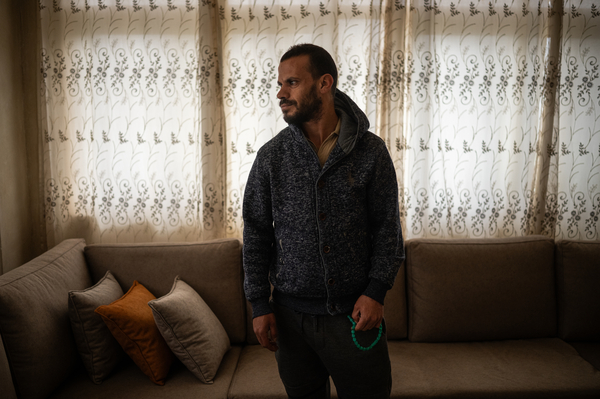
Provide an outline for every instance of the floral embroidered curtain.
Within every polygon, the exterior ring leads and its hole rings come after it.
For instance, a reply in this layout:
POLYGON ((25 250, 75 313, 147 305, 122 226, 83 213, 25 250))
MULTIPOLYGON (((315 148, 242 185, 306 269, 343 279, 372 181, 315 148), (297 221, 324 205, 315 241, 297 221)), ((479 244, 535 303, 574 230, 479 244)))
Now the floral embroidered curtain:
POLYGON ((404 18, 408 37, 404 48, 405 100, 399 129, 390 129, 397 147, 391 149, 397 157, 403 177, 403 200, 407 235, 422 237, 495 237, 540 234, 558 238, 599 239, 598 212, 600 208, 600 150, 598 60, 600 53, 600 17, 598 5, 588 1, 460 2, 425 2, 404 18))
POLYGON ((44 179, 49 246, 67 237, 85 237, 88 242, 193 241, 229 236, 242 238, 241 205, 245 183, 257 150, 286 125, 276 104, 278 59, 293 43, 310 42, 323 46, 335 57, 339 68, 339 86, 367 112, 373 131, 385 140, 396 164, 405 237, 495 237, 543 234, 558 238, 599 240, 600 184, 600 148, 598 59, 600 55, 600 8, 596 1, 468 1, 422 0, 279 2, 207 0, 40 0, 42 40, 44 179))
POLYGON ((223 126, 217 49, 218 37, 212 8, 181 1, 171 1, 159 5, 157 1, 54 1, 40 1, 42 36, 42 62, 44 110, 44 162, 47 233, 50 246, 68 237, 85 237, 88 242, 189 241, 220 237, 226 234, 223 205, 225 158, 223 150, 223 126))

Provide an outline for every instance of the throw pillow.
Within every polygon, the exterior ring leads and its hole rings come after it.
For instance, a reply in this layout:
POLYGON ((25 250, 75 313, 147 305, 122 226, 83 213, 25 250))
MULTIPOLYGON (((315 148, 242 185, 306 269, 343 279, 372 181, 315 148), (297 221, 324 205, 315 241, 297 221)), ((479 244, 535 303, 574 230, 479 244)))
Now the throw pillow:
POLYGON ((135 280, 133 285, 125 295, 110 304, 98 307, 95 312, 101 315, 108 328, 124 350, 132 359, 140 369, 144 373, 156 384, 163 385, 174 358, 173 354, 166 343, 155 324, 151 309, 148 305, 149 301, 156 298, 144 286, 135 280))
POLYGON ((94 383, 99 384, 108 376, 123 357, 123 351, 99 315, 93 311, 99 306, 109 304, 122 296, 123 292, 119 284, 111 273, 107 271, 104 277, 91 287, 84 290, 75 290, 69 291, 68 312, 77 348, 87 372, 94 383))
POLYGON ((153 300, 148 303, 152 310, 157 327, 173 352, 186 367, 199 379, 205 383, 212 383, 224 355, 230 348, 229 338, 220 321, 196 291, 182 280, 176 277, 171 291, 163 297, 153 300))

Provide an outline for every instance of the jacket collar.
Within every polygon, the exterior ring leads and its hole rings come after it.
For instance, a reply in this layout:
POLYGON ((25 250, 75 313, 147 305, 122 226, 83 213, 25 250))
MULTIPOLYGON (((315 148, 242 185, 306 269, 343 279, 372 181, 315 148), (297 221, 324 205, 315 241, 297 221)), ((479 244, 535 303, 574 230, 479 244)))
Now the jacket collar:
MULTIPOLYGON (((338 144, 346 155, 354 148, 357 141, 369 128, 369 123, 368 119, 364 113, 352 99, 340 90, 336 89, 336 93, 334 105, 336 111, 341 119, 341 126, 337 145, 338 144)), ((290 124, 289 127, 293 133, 295 139, 302 141, 306 140, 300 127, 290 124)))

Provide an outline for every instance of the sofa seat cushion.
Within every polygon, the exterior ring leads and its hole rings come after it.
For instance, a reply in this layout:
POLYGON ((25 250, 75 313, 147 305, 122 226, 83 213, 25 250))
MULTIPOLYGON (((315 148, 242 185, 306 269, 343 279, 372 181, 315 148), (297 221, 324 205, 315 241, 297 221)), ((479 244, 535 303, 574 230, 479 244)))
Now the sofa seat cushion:
MULTIPOLYGON (((234 378, 229 391, 229 399, 283 399, 287 398, 286 392, 279 376, 277 364, 274 353, 266 349, 259 345, 249 345, 243 348, 234 378)), ((331 385, 331 398, 334 399, 338 397, 333 382, 331 385)))
POLYGON ((392 397, 397 398, 576 398, 600 398, 600 372, 580 357, 575 349, 559 338, 461 343, 416 343, 405 341, 391 341, 389 345, 393 380, 392 397))
POLYGON ((274 353, 264 348, 260 345, 248 345, 243 348, 238 364, 236 372, 229 391, 229 399, 266 399, 285 398, 286 394, 285 389, 279 377, 276 359, 274 353))
POLYGON ((594 366, 596 369, 600 370, 600 342, 570 342, 570 345, 572 345, 584 359, 594 366))
POLYGON ((128 360, 117 367, 113 374, 99 385, 94 385, 84 371, 77 373, 50 396, 50 399, 70 399, 74 398, 97 399, 129 399, 133 398, 154 399, 174 398, 179 399, 196 398, 209 399, 226 399, 228 389, 231 383, 241 351, 241 346, 234 346, 225 354, 213 384, 205 384, 198 380, 184 365, 177 361, 172 366, 163 386, 156 385, 147 378, 133 362, 128 360))

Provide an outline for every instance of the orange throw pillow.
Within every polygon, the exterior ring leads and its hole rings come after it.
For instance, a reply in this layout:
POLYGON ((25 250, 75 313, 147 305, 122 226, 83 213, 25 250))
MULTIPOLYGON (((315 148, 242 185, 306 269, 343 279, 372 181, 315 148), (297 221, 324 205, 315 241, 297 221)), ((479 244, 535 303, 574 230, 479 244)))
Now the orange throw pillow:
POLYGON ((156 384, 163 385, 174 358, 173 354, 156 326, 151 308, 148 306, 148 302, 157 298, 137 281, 135 281, 127 293, 117 300, 108 305, 99 306, 95 311, 102 317, 109 330, 124 350, 141 370, 145 374, 156 384))

